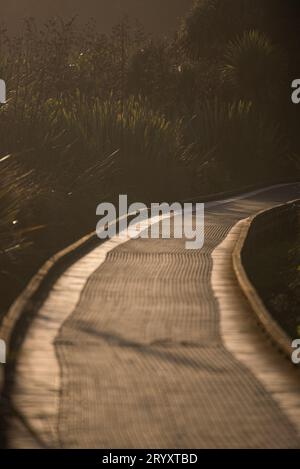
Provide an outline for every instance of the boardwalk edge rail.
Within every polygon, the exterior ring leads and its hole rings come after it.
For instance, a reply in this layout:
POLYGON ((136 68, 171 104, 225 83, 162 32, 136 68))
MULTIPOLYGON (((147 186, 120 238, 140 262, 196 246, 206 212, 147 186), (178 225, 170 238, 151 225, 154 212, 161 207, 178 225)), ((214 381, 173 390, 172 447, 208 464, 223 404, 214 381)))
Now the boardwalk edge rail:
POLYGON ((292 347, 292 340, 284 330, 272 316, 249 277, 246 270, 243 260, 243 252, 250 233, 251 229, 255 228, 255 223, 267 215, 276 218, 282 211, 287 210, 295 206, 300 206, 300 198, 292 201, 267 209, 261 211, 255 215, 247 219, 243 222, 240 234, 232 254, 233 267, 240 287, 244 295, 250 304, 258 323, 276 348, 287 358, 291 361, 291 356, 294 350, 292 347))

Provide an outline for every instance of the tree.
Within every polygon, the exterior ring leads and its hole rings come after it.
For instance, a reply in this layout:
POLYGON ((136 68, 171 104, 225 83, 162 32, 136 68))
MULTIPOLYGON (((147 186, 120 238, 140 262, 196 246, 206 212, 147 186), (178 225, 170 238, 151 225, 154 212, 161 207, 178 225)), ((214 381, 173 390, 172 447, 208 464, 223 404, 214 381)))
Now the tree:
POLYGON ((237 35, 242 33, 246 29, 252 29, 257 28, 262 24, 264 15, 263 2, 256 0, 196 0, 192 8, 186 17, 183 23, 179 34, 182 46, 191 58, 198 59, 201 57, 213 57, 222 53, 223 48, 226 43, 237 35))

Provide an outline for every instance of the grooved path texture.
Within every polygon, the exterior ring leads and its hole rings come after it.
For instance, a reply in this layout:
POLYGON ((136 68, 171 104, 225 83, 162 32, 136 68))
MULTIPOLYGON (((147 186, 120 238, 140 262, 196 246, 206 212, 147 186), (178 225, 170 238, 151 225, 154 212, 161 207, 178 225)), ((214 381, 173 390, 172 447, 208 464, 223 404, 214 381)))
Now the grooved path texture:
POLYGON ((265 208, 299 197, 299 185, 277 188, 241 199, 227 201, 220 205, 212 203, 207 205, 205 217, 205 244, 201 250, 189 251, 185 249, 184 240, 131 240, 109 252, 104 263, 88 279, 75 310, 64 323, 55 340, 55 346, 61 370, 61 393, 57 427, 59 446, 67 448, 87 447, 126 448, 191 448, 256 447, 260 448, 299 447, 299 439, 295 428, 254 374, 232 355, 225 347, 221 338, 219 305, 211 288, 212 253, 238 221, 265 208))

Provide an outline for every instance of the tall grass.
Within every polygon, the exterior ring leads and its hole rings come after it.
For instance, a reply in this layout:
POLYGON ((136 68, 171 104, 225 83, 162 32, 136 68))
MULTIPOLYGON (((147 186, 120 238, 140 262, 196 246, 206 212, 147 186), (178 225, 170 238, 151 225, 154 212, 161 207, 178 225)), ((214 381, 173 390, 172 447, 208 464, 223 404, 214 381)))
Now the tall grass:
POLYGON ((71 154, 84 154, 84 164, 88 167, 96 161, 96 165, 109 160, 118 176, 118 187, 128 192, 133 196, 143 198, 153 198, 170 197, 170 192, 174 183, 174 171, 180 165, 178 139, 178 131, 179 123, 170 122, 164 115, 157 111, 152 110, 147 101, 139 97, 130 97, 123 102, 114 100, 113 97, 103 102, 99 99, 91 100, 78 94, 71 106, 63 108, 64 125, 67 130, 68 138, 72 143, 70 149, 71 154))
POLYGON ((185 122, 184 131, 184 145, 186 149, 184 157, 194 169, 198 185, 201 181, 208 191, 213 186, 219 190, 231 188, 236 184, 251 183, 259 176, 260 180, 268 180, 280 175, 284 175, 286 158, 288 151, 288 146, 285 138, 278 124, 264 118, 254 107, 251 102, 240 101, 232 103, 223 103, 216 100, 203 103, 192 117, 185 122))

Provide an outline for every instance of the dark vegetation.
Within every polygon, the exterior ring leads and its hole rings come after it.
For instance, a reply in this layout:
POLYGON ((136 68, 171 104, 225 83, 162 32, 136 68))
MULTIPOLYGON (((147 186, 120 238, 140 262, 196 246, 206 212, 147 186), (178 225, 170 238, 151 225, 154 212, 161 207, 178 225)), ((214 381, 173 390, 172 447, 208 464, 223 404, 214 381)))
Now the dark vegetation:
POLYGON ((273 251, 273 264, 272 275, 273 285, 268 285, 268 289, 264 290, 264 295, 267 306, 274 316, 283 326, 293 339, 299 337, 300 339, 300 236, 288 239, 283 243, 279 243, 273 248, 277 251, 273 251), (274 252, 279 253, 274 257, 274 252))
POLYGON ((263 300, 268 310, 292 339, 300 337, 300 220, 300 204, 298 208, 294 207, 278 220, 275 227, 267 231, 267 233, 254 240, 254 250, 244 259, 246 268, 251 280, 254 284, 263 300))
POLYGON ((0 260, 1 310, 2 314, 34 272, 50 255, 95 227, 95 206, 103 200, 114 201, 118 194, 125 193, 132 199, 143 201, 181 200, 202 194, 216 192, 266 180, 272 181, 299 174, 299 144, 298 131, 300 107, 291 104, 291 81, 300 77, 298 46, 300 7, 298 0, 201 0, 196 3, 172 39, 158 40, 146 35, 141 27, 132 24, 126 19, 115 27, 110 35, 102 35, 92 23, 82 27, 75 21, 49 20, 41 30, 33 20, 26 20, 22 35, 13 38, 2 26, 0 33, 0 77, 6 81, 9 101, 0 107, 0 170, 1 177, 0 200, 0 260))

